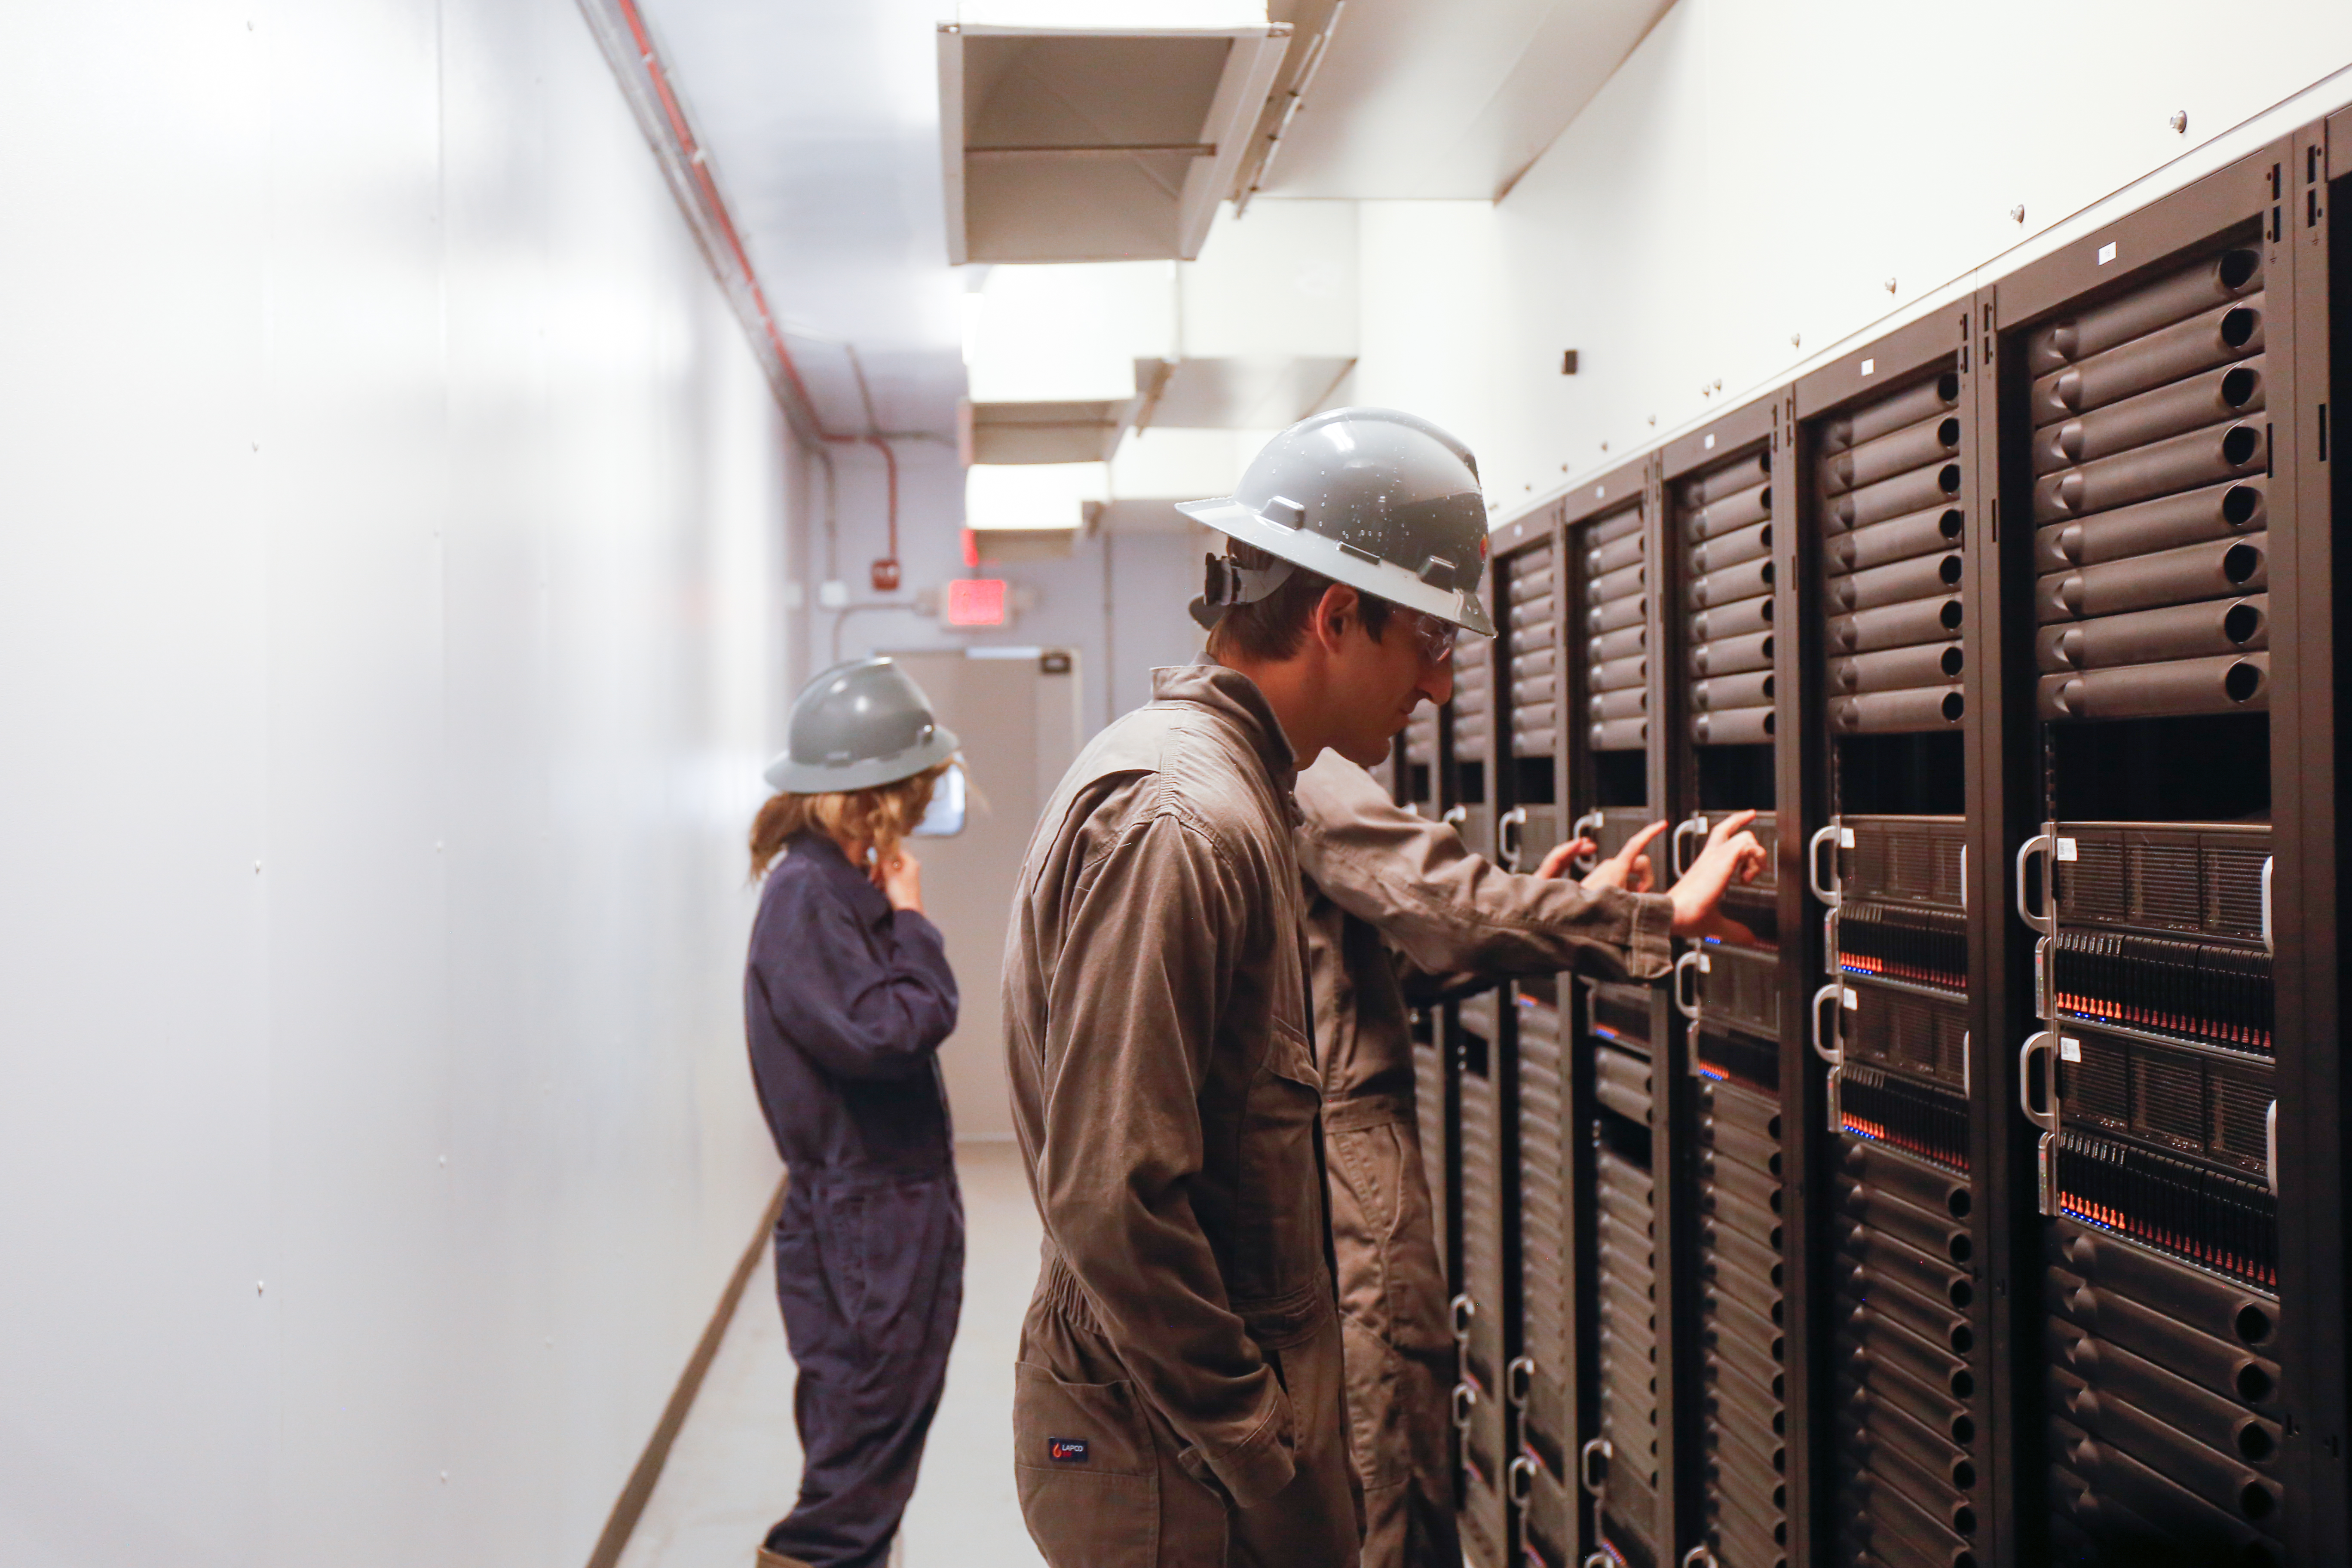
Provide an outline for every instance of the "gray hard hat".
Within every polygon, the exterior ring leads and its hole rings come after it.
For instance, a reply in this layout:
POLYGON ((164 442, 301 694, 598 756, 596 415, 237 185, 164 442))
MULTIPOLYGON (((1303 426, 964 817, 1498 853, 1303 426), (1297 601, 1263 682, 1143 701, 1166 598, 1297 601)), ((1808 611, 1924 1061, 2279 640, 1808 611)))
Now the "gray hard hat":
POLYGON ((1274 438, 1249 465, 1234 496, 1179 504, 1178 510, 1234 540, 1256 546, 1289 563, 1260 573, 1212 558, 1204 613, 1254 601, 1277 589, 1297 565, 1360 591, 1491 637, 1496 629, 1478 595, 1488 550, 1488 531, 1474 456, 1462 442, 1425 419, 1391 408, 1349 407, 1310 416, 1274 438))
POLYGON ((813 678, 794 699, 788 724, 788 749, 766 768, 763 778, 775 790, 797 794, 848 792, 894 783, 950 760, 960 744, 956 734, 937 723, 928 699, 906 671, 886 656, 838 664, 813 678))

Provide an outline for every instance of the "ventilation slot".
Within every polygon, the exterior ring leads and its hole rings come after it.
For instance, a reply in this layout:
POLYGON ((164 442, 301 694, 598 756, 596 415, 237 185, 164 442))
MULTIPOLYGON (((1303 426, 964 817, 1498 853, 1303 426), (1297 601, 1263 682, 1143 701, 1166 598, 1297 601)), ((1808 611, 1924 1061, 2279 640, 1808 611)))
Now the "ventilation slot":
POLYGON ((1685 592, 1690 628, 1688 699, 1693 738, 1701 746, 1767 743, 1773 738, 1775 697, 1772 661, 1773 572, 1769 452, 1759 452, 1683 483, 1678 489, 1679 534, 1688 570, 1685 592))
POLYGON ((2048 720, 2119 719, 2265 709, 2268 705, 2266 492, 2269 455, 2263 264, 2255 250, 2231 250, 2027 334, 2032 413, 2039 712, 2048 720))
POLYGON ((1728 1084, 1706 1083, 1697 1089, 1696 1143, 1701 1396, 1700 1468, 1704 1524, 1709 1547, 1727 1564, 1771 1563, 1781 1560, 1788 1542, 1785 1394, 1785 1332, 1780 1117, 1773 1101, 1728 1084))
POLYGON ((1511 1171, 1516 1128, 1507 1126, 1508 1064, 1499 1031, 1500 1004, 1491 992, 1460 1003, 1455 1010, 1463 1067, 1460 1083, 1461 1218, 1462 1293, 1469 1299, 1467 1331, 1462 1341, 1457 1412, 1467 1418, 1462 1428, 1461 1458, 1465 1486, 1463 1523, 1500 1544, 1508 1535, 1503 1467, 1508 1463, 1505 1372, 1510 1351, 1507 1321, 1506 1184, 1511 1171))
POLYGON ((1604 1133, 1596 1140, 1598 1349, 1600 1436, 1608 1445, 1608 1458, 1600 1470, 1603 1532, 1637 1542, 1652 1562, 1657 1560, 1660 1470, 1658 1334, 1661 1302, 1657 1301, 1654 1191, 1650 1173, 1618 1152, 1604 1133))
POLYGON ((1836 733, 1870 733, 1937 730, 1959 724, 1965 707, 1961 686, 1967 500, 1959 376, 1950 370, 1819 424, 1816 473, 1822 525, 1829 722, 1836 733))
POLYGON ((1640 751, 1647 745, 1652 573, 1641 508, 1637 503, 1585 525, 1580 536, 1582 550, 1587 718, 1590 747, 1596 752, 1640 751))
POLYGON ((1568 1269, 1572 1240, 1566 1202, 1570 1182, 1567 1137, 1564 1050, 1559 1010, 1539 997, 1521 994, 1516 999, 1518 1047, 1518 1122, 1522 1331, 1520 1354, 1527 1359, 1520 1431, 1522 1451, 1532 1454, 1554 1480, 1564 1480, 1569 1474, 1576 1425, 1563 1374, 1574 1363, 1573 1321, 1568 1269))

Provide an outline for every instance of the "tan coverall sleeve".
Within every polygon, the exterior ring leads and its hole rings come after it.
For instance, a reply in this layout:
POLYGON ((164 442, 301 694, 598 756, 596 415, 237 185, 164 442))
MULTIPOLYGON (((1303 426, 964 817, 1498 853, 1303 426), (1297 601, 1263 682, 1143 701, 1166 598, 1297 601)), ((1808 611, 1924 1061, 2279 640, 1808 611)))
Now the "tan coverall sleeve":
POLYGON ((1511 873, 1469 850, 1454 829, 1398 806, 1362 769, 1326 760, 1300 775, 1297 795, 1305 820, 1299 837, 1300 868, 1335 904, 1374 927, 1417 968, 1432 976, 1529 974, 1573 969, 1611 978, 1654 980, 1671 969, 1672 904, 1664 895, 1585 889, 1572 880, 1511 873))
POLYGON ((1292 1415, 1284 1389, 1229 1303, 1218 1262, 1195 1215, 1188 1184, 1202 1168, 1203 1130, 1200 1106, 1225 985, 1252 925, 1245 887, 1204 833, 1173 814, 1137 821, 1085 872, 1052 979, 1045 1046, 1047 1112, 1036 1182, 1045 1228, 1099 1315, 1103 1330, 1150 1399, 1243 1508, 1280 1492, 1294 1472, 1292 1415))

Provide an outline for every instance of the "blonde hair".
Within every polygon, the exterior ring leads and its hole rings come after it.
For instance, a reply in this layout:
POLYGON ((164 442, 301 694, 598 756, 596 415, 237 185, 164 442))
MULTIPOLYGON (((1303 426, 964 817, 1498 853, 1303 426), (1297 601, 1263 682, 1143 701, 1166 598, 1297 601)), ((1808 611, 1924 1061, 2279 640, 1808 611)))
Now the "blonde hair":
POLYGON ((952 763, 942 763, 906 778, 859 790, 803 795, 780 791, 762 805, 749 833, 751 879, 762 878, 793 837, 804 832, 822 833, 850 855, 861 846, 872 846, 880 858, 887 859, 928 810, 936 783, 952 763))

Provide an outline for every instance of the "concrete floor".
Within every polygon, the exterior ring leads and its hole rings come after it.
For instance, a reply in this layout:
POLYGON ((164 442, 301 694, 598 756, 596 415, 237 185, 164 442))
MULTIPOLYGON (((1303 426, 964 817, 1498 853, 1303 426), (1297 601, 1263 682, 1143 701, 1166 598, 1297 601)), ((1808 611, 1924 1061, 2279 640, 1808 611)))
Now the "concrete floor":
MULTIPOLYGON (((1013 1488, 1008 1440, 1017 1332, 1034 1282, 1040 1232, 1015 1145, 1008 1142, 961 1143, 957 1153, 969 1234, 964 1308, 943 1398, 895 1558, 908 1568, 1040 1568, 1041 1561, 1024 1529, 1013 1488)), ((749 1568, 766 1530, 791 1507, 802 1461, 791 1417, 793 1369, 775 1306, 772 1256, 762 1258, 621 1563, 623 1568, 749 1568)))

